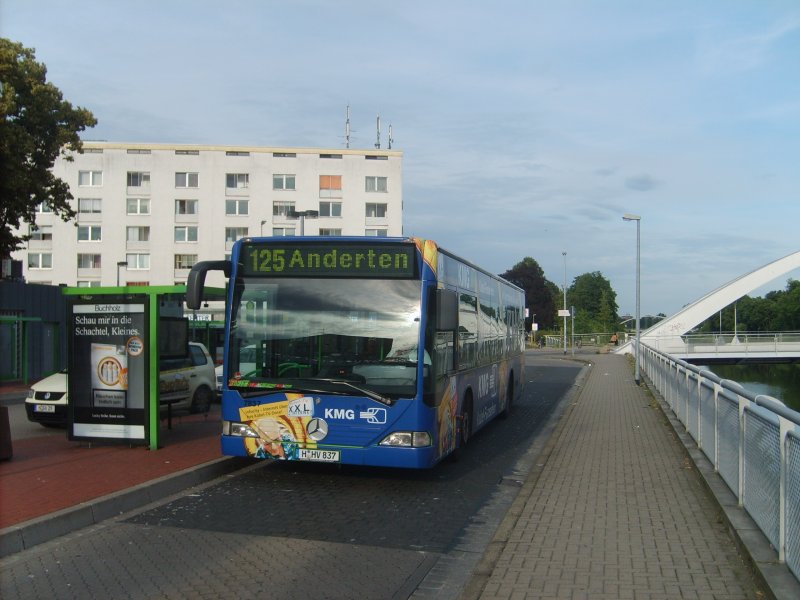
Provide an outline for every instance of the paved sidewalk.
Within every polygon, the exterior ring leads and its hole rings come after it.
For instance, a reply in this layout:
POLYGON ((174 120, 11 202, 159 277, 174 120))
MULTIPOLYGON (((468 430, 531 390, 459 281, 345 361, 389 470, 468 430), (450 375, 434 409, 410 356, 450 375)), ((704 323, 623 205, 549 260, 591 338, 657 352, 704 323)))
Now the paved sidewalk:
MULTIPOLYGON (((555 430, 480 561, 461 597, 465 600, 590 599, 725 599, 800 598, 796 579, 781 590, 762 572, 752 573, 750 558, 739 556, 726 513, 709 489, 707 472, 695 462, 646 386, 636 387, 626 356, 587 353, 575 357, 592 364, 555 430)), ((219 456, 219 407, 215 405, 210 414, 178 417, 172 431, 162 431, 164 448, 158 451, 115 445, 89 448, 57 435, 14 442, 14 459, 0 463, 0 558, 127 511, 250 464, 219 456)))
POLYGON ((92 444, 67 441, 66 430, 51 435, 13 441, 13 458, 0 462, 0 557, 28 548, 79 528, 91 525, 241 467, 248 463, 227 458, 220 458, 219 435, 221 424, 218 405, 213 405, 208 415, 173 416, 173 430, 162 429, 159 437, 162 448, 153 452, 146 447, 111 442, 92 444))
POLYGON ((577 394, 491 543, 462 598, 487 600, 500 599, 674 599, 711 598, 744 599, 765 597, 744 559, 737 554, 736 545, 721 516, 721 511, 657 403, 644 386, 636 387, 631 368, 624 356, 604 354, 584 357, 592 363, 581 392, 577 394))

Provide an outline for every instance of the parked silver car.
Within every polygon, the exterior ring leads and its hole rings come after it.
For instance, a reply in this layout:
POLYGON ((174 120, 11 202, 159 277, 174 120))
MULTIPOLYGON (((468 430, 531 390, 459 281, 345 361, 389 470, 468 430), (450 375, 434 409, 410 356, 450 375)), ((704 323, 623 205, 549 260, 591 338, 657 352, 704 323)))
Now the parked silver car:
MULTIPOLYGON (((216 386, 216 380, 214 363, 206 348, 200 343, 190 342, 187 357, 164 359, 160 360, 159 385, 160 400, 164 411, 169 403, 173 411, 186 410, 195 413, 207 412, 213 399, 216 386)), ((43 379, 31 386, 26 399, 26 412, 29 420, 47 426, 63 426, 67 424, 68 391, 68 373, 64 370, 43 379)))

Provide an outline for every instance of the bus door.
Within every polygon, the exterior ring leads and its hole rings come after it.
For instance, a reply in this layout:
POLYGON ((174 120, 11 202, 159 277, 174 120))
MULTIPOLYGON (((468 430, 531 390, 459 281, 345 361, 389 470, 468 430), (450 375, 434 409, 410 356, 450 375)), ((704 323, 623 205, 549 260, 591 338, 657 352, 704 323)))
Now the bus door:
POLYGON ((438 455, 441 456, 455 450, 458 430, 457 421, 458 400, 456 370, 456 338, 458 326, 458 297, 456 291, 445 289, 438 289, 431 295, 434 300, 428 304, 432 309, 429 314, 430 341, 426 344, 432 347, 432 376, 429 383, 432 387, 428 402, 437 407, 437 433, 438 455))

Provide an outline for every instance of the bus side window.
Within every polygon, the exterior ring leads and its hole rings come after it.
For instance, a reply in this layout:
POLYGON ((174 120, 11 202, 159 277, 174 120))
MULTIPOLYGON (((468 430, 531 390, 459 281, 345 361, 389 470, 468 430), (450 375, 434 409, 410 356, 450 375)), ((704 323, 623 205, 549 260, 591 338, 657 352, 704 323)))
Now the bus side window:
POLYGON ((436 367, 435 378, 439 379, 448 373, 453 371, 455 367, 454 360, 454 331, 436 331, 434 352, 436 357, 433 362, 436 367))
POLYGON ((458 327, 458 297, 456 291, 445 289, 438 289, 436 293, 436 308, 434 342, 434 351, 435 379, 439 379, 446 374, 455 370, 455 332, 458 327))

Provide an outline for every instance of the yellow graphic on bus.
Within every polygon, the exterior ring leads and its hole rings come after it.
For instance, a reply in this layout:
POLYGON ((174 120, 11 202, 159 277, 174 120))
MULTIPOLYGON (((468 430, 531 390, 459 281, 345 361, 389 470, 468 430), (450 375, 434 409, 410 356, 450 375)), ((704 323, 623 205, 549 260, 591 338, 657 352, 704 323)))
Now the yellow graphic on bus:
POLYGON ((431 268, 434 273, 437 273, 438 263, 438 246, 434 241, 420 238, 412 238, 421 254, 425 263, 431 268))
POLYGON ((297 460, 299 448, 317 448, 316 442, 309 437, 307 429, 311 416, 290 417, 288 413, 291 401, 301 398, 303 394, 286 394, 286 400, 274 403, 245 407, 239 409, 241 421, 247 424, 251 430, 258 434, 258 438, 251 437, 245 438, 245 445, 248 455, 258 458, 267 458, 279 460, 297 460))

